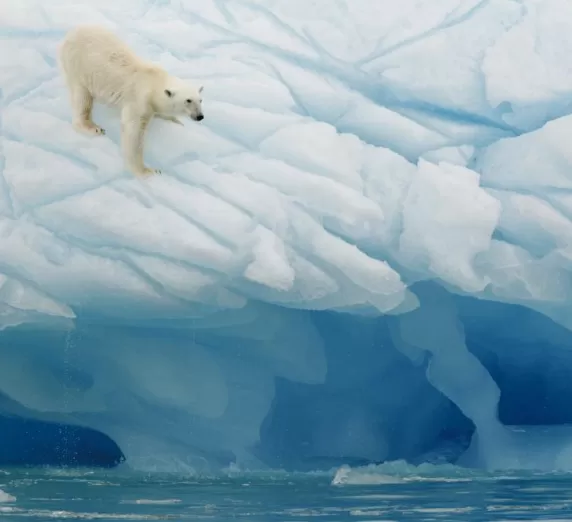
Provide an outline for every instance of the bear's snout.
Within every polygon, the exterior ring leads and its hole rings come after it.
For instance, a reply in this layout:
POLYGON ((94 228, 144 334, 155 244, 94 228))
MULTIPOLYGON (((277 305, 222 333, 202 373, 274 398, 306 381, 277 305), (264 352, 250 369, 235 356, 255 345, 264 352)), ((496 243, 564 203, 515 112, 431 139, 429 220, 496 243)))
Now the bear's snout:
POLYGON ((204 119, 204 115, 202 114, 198 114, 196 118, 197 121, 202 121, 204 119))

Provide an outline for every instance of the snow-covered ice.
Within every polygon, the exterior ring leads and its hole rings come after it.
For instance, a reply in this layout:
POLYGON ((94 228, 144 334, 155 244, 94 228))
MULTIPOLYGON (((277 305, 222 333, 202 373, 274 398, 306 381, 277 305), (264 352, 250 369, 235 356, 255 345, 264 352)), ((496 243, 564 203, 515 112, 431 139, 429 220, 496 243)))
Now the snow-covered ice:
POLYGON ((559 454, 535 459, 534 466, 572 468, 572 435, 546 427, 530 436, 507 424, 556 425, 572 422, 566 403, 572 398, 567 376, 572 368, 572 169, 572 4, 567 0, 201 0, 57 0, 0 1, 0 412, 13 416, 93 428, 115 440, 132 466, 144 469, 194 469, 237 462, 240 466, 310 466, 318 462, 416 460, 473 434, 464 462, 489 467, 527 467, 526 440, 538 448, 559 436, 559 454), (93 117, 108 133, 94 139, 73 132, 66 90, 56 65, 56 47, 68 29, 84 21, 111 27, 140 53, 179 75, 203 82, 205 120, 200 124, 153 121, 146 139, 148 162, 165 174, 141 181, 123 169, 119 147, 119 121, 114 111, 97 105, 93 117))

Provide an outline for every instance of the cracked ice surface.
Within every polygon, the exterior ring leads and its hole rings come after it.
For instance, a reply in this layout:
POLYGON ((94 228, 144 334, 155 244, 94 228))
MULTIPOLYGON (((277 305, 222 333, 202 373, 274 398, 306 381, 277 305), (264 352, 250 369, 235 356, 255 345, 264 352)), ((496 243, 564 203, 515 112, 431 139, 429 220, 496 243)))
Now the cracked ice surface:
MULTIPOLYGON (((572 81, 572 6, 568 0, 274 0, 230 1, 60 0, 52 2, 0 2, 0 312, 0 330, 6 331, 0 356, 0 387, 7 412, 90 425, 113 436, 135 463, 150 453, 209 455, 230 452, 248 463, 273 399, 275 377, 313 384, 325 382, 327 368, 324 341, 307 311, 337 311, 364 317, 407 314, 420 304, 413 283, 431 279, 453 294, 522 305, 540 312, 567 328, 571 326, 572 221, 570 136, 572 81), (119 122, 114 111, 98 106, 93 117, 108 133, 96 140, 73 132, 67 95, 55 64, 56 46, 68 28, 83 22, 102 24, 118 32, 138 53, 158 62, 175 74, 199 80, 205 85, 205 121, 183 127, 154 120, 147 136, 148 164, 161 168, 165 175, 140 182, 123 169, 119 151, 119 122), (64 385, 56 371, 64 364, 78 374, 74 385, 64 385), (156 427, 158 422, 175 425, 168 437, 156 427), (36 329, 50 333, 31 344, 36 329), (13 332, 26 331, 26 342, 13 332)), ((440 351, 429 333, 408 343, 407 334, 393 334, 395 346, 415 360, 415 349, 428 350, 444 369, 461 357, 464 370, 476 378, 487 373, 455 335, 456 312, 446 296, 434 315, 454 338, 449 351, 440 351)), ((442 381, 444 373, 434 369, 428 380, 455 402, 484 432, 493 428, 498 390, 490 377, 481 377, 490 399, 487 414, 466 403, 467 393, 446 393, 460 383, 442 381)))

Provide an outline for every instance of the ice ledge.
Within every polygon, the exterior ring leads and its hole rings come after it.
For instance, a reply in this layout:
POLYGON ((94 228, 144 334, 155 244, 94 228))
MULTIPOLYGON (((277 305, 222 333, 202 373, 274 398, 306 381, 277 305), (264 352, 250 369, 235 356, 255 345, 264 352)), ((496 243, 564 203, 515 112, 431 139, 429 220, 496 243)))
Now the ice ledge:
POLYGON ((562 233, 570 224, 563 197, 547 193, 534 166, 519 151, 548 147, 542 164, 553 164, 552 179, 569 179, 564 164, 556 165, 558 134, 566 131, 568 117, 542 127, 545 122, 568 111, 561 101, 569 81, 557 51, 572 45, 561 14, 572 9, 565 1, 551 0, 536 2, 451 0, 440 4, 405 2, 387 9, 365 1, 317 10, 278 1, 271 6, 240 1, 224 9, 209 0, 196 7, 181 1, 148 6, 129 0, 97 6, 63 0, 51 7, 41 6, 42 17, 22 17, 18 7, 3 12, 5 78, 2 87, 2 165, 0 189, 1 272, 21 288, 2 292, 11 317, 24 317, 14 306, 15 292, 45 293, 38 315, 68 317, 78 308, 125 320, 131 317, 188 318, 242 307, 250 298, 299 309, 400 313, 418 304, 407 288, 414 280, 435 279, 452 291, 529 305, 557 317, 556 307, 567 306, 569 275, 562 233), (163 168, 167 176, 142 183, 123 171, 119 157, 117 117, 110 111, 98 107, 95 117, 108 131, 108 136, 96 140, 77 135, 70 126, 66 94, 55 66, 55 46, 67 27, 88 20, 115 28, 140 52, 180 74, 202 79, 206 86, 206 124, 178 127, 155 121, 149 133, 149 161, 163 168), (544 220, 536 229, 517 209, 544 220), (507 178, 527 180, 527 196, 507 178), (131 24, 118 23, 128 11, 131 24))

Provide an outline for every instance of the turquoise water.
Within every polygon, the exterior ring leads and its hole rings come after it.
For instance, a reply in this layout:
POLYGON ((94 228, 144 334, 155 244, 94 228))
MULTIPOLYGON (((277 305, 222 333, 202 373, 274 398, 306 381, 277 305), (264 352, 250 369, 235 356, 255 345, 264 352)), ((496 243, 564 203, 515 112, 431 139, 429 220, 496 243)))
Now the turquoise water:
POLYGON ((0 487, 5 493, 16 497, 16 501, 0 503, 0 521, 5 522, 22 520, 37 521, 70 520, 125 520, 226 521, 235 519, 247 521, 334 521, 343 520, 364 521, 461 521, 570 520, 572 516, 572 475, 488 475, 466 474, 446 469, 422 473, 417 469, 405 471, 386 470, 382 467, 348 473, 342 478, 355 484, 332 485, 333 473, 309 474, 268 473, 264 474, 230 473, 224 476, 196 478, 178 476, 146 475, 117 471, 11 470, 0 472, 0 487))

